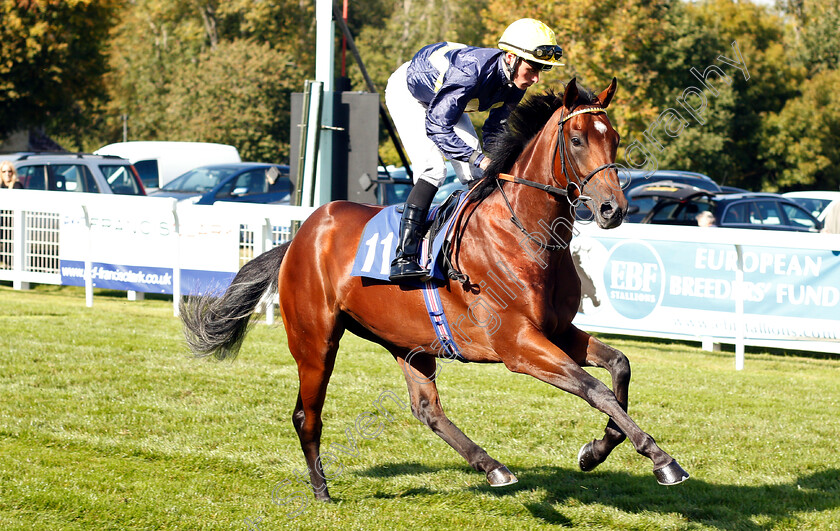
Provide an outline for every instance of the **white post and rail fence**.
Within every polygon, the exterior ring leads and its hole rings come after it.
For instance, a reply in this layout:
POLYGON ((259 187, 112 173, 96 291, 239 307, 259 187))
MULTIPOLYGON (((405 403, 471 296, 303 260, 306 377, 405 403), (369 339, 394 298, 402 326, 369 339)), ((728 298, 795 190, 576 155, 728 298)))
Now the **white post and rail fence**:
MULTIPOLYGON (((575 324, 587 331, 698 341, 709 350, 724 344, 735 344, 737 368, 742 368, 744 345, 840 354, 840 235, 751 230, 626 224, 611 230, 600 230, 592 224, 578 224, 570 247, 581 277, 583 296, 575 324)), ((177 315, 180 296, 225 288, 241 266, 255 256, 290 239, 293 222, 303 222, 315 208, 251 204, 194 205, 172 199, 22 190, 0 190, 0 281, 11 282, 15 289, 27 289, 31 283, 85 286, 87 306, 94 303, 94 288, 125 291, 130 299, 141 299, 144 293, 173 294, 173 312, 177 315)), ((523 250, 538 259, 536 250, 523 243, 523 250)), ((273 318, 273 304, 267 307, 268 318, 273 318)))

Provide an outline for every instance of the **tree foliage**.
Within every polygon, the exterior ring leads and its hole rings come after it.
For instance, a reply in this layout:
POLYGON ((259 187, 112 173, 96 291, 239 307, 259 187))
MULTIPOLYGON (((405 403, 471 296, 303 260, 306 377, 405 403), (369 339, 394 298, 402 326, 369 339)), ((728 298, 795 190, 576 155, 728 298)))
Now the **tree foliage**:
POLYGON ((167 140, 214 141, 236 146, 243 158, 250 160, 278 161, 289 159, 288 144, 280 140, 288 137, 290 125, 290 93, 296 88, 288 84, 295 70, 292 58, 285 53, 273 49, 266 43, 260 44, 244 38, 232 41, 221 41, 215 49, 207 50, 198 56, 194 62, 185 66, 169 87, 167 115, 164 124, 167 140))
MULTIPOLYGON (((472 45, 480 45, 479 38, 482 32, 481 19, 476 16, 487 0, 464 0, 457 2, 450 0, 431 0, 424 2, 413 0, 382 0, 382 4, 388 14, 379 16, 380 23, 362 25, 354 39, 358 48, 364 51, 362 59, 379 92, 383 92, 390 74, 411 57, 424 45, 447 40, 472 45)), ((367 90, 358 67, 354 64, 349 73, 353 87, 360 90, 367 90)))
POLYGON ((840 4, 835 0, 778 0, 781 7, 792 17, 793 33, 791 40, 794 57, 800 61, 811 72, 816 72, 834 69, 840 67, 840 14, 840 4))
POLYGON ((107 68, 106 46, 108 30, 115 14, 117 1, 111 0, 0 0, 0 139, 16 129, 41 125, 48 121, 66 124, 83 122, 85 117, 98 111, 104 97, 103 76, 107 68))
POLYGON ((803 82, 801 95, 788 101, 781 111, 770 116, 765 125, 763 162, 772 172, 772 176, 765 184, 766 189, 805 189, 812 188, 834 190, 840 189, 840 149, 837 144, 840 137, 840 93, 837 89, 840 84, 840 70, 826 70, 803 82))
POLYGON ((129 138, 133 140, 184 140, 221 142, 235 145, 244 159, 278 161, 288 158, 289 115, 290 93, 301 88, 304 80, 314 72, 313 19, 311 2, 254 2, 245 0, 215 1, 185 0, 135 0, 115 29, 111 58, 112 69, 108 76, 110 103, 108 118, 101 124, 99 145, 121 139, 122 115, 128 115, 129 138))
MULTIPOLYGON (((835 90, 840 62, 840 4, 835 0, 777 0, 778 10, 739 0, 557 0, 551 3, 537 0, 372 0, 350 3, 348 24, 378 92, 383 92, 390 74, 425 44, 444 40, 493 47, 507 25, 523 16, 540 19, 556 30, 566 65, 546 73, 532 92, 547 88, 560 91, 570 78, 598 92, 617 76, 619 88, 609 113, 626 146, 636 140, 654 149, 650 131, 662 114, 681 109, 677 100, 688 87, 702 85, 690 69, 701 72, 713 65, 721 68, 733 83, 714 82, 719 94, 706 93, 708 104, 702 124, 685 115, 686 124, 677 135, 655 135, 663 148, 654 151, 660 167, 701 171, 722 182, 751 189, 786 189, 809 186, 836 187, 840 183, 835 169, 840 161, 835 90), (734 58, 733 41, 745 60, 749 76, 720 61, 720 56, 734 58)), ((244 158, 276 161, 289 155, 289 93, 300 90, 315 69, 315 0, 0 0, 0 134, 27 124, 42 125, 77 149, 89 150, 120 139, 126 114, 130 140, 202 140, 236 144, 244 158)), ((348 54, 348 74, 353 90, 368 90, 360 71, 348 54)), ((383 135, 383 157, 389 162, 397 161, 383 135)))

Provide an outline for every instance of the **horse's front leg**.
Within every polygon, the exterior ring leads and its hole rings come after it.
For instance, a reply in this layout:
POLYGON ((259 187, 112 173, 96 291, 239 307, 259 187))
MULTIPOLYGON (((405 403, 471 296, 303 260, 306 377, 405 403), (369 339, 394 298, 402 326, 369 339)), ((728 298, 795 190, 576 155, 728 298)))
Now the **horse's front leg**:
MULTIPOLYGON (((627 412, 631 370, 629 360, 622 352, 606 344, 575 327, 571 326, 567 332, 557 338, 553 338, 555 343, 579 365, 599 367, 607 370, 611 377, 613 393, 624 411, 627 412)), ((618 427, 614 420, 610 418, 605 429, 604 437, 587 443, 582 447, 578 455, 578 463, 582 471, 590 471, 606 460, 613 449, 625 440, 626 436, 618 427)))
MULTIPOLYGON (((682 482, 690 477, 671 456, 661 449, 650 435, 645 432, 631 419, 626 410, 626 390, 624 391, 623 404, 615 394, 599 380, 586 372, 572 356, 552 343, 537 330, 533 329, 518 335, 516 344, 512 344, 503 350, 497 347, 497 351, 508 352, 503 360, 509 370, 530 375, 586 400, 590 405, 609 416, 615 428, 608 427, 608 437, 613 443, 618 436, 610 432, 615 429, 626 435, 638 453, 651 459, 655 476, 660 484, 670 485, 682 482)), ((567 348, 573 346, 573 341, 567 348)))

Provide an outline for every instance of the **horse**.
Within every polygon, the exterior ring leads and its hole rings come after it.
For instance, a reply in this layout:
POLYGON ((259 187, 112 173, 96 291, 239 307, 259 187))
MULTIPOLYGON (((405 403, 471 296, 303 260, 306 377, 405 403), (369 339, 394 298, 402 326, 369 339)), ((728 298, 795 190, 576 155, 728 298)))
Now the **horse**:
MULTIPOLYGON (((630 365, 626 355, 571 324, 580 303, 581 289, 568 244, 574 233, 574 206, 582 200, 601 229, 619 226, 628 208, 617 175, 615 159, 620 138, 605 113, 616 89, 616 79, 597 96, 570 80, 561 96, 550 91, 523 101, 510 115, 506 132, 488 148, 492 162, 483 179, 472 190, 455 223, 450 254, 454 274, 439 289, 445 314, 460 317, 453 325, 465 362, 503 363, 509 371, 529 375, 579 397, 609 417, 603 437, 583 444, 576 461, 582 471, 594 470, 627 437, 638 453, 650 459, 658 483, 672 486, 689 478, 684 469, 633 421, 627 412, 630 365), (599 367, 609 371, 613 390, 582 368, 599 367)), ((464 434, 443 412, 435 382, 438 358, 449 356, 437 341, 419 288, 349 275, 364 226, 383 207, 338 200, 319 207, 305 220, 292 240, 266 252, 244 265, 221 296, 203 295, 182 300, 181 315, 188 344, 195 356, 236 357, 260 300, 276 291, 290 351, 297 364, 300 385, 292 418, 309 471, 310 482, 316 500, 331 501, 320 459, 321 413, 342 336, 346 330, 386 348, 405 374, 412 414, 446 442, 495 488, 519 481, 512 472, 464 434)))

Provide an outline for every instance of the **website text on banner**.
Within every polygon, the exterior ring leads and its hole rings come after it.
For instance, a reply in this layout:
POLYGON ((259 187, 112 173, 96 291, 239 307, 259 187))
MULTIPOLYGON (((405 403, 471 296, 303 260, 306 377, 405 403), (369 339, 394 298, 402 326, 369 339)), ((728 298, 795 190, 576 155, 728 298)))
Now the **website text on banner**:
POLYGON ((570 246, 582 281, 583 296, 575 324, 585 329, 627 334, 697 340, 710 339, 723 343, 734 343, 741 335, 745 344, 840 353, 840 238, 833 235, 693 227, 664 227, 630 224, 606 233, 585 225, 570 246))

